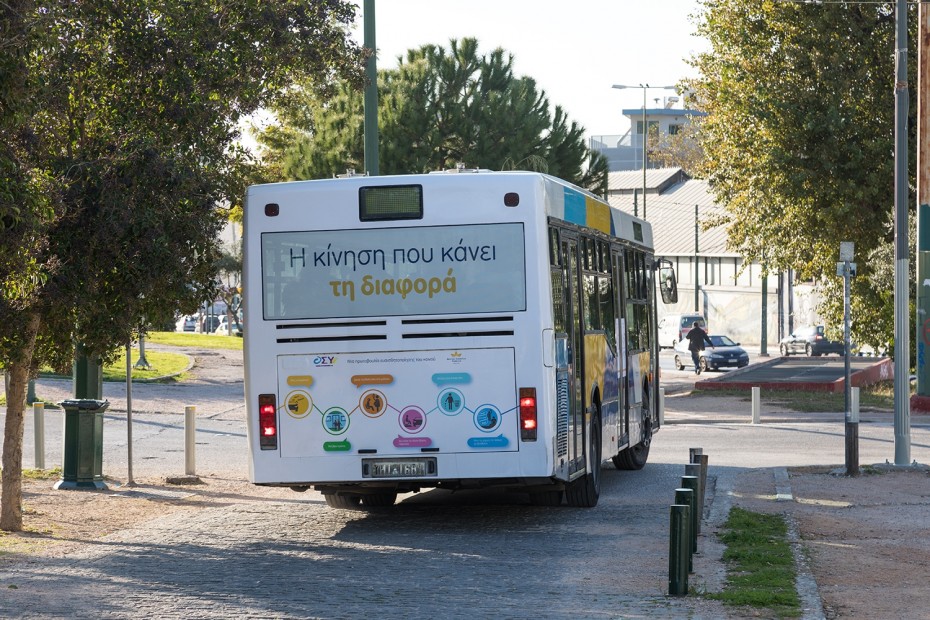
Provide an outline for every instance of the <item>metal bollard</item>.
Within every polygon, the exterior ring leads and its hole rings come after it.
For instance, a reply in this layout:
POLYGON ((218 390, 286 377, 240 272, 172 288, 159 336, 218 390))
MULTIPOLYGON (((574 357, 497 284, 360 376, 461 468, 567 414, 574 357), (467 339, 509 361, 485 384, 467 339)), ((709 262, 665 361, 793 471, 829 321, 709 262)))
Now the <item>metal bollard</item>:
POLYGON ((688 573, 693 572, 693 545, 692 541, 694 537, 691 527, 690 518, 696 509, 696 495, 692 489, 688 488, 677 488, 675 491, 675 505, 685 505, 689 506, 688 539, 686 548, 688 573))
POLYGON ((695 536, 700 535, 704 507, 703 502, 704 493, 703 492, 703 486, 701 478, 701 469, 700 464, 691 463, 685 466, 685 476, 692 476, 696 478, 696 485, 693 508, 696 516, 695 525, 695 536))
POLYGON ((759 424, 761 421, 761 395, 759 387, 751 387, 752 417, 752 424, 759 424))
MULTIPOLYGON (((696 499, 700 494, 700 489, 698 488, 699 482, 698 477, 686 475, 681 477, 681 487, 692 490, 696 499)), ((691 534, 692 552, 697 553, 697 538, 698 530, 697 523, 699 519, 698 511, 694 509, 691 513, 691 534)))
POLYGON ((700 486, 701 492, 700 503, 701 507, 705 506, 707 483, 707 479, 709 459, 708 455, 701 454, 697 454, 692 462, 700 465, 700 486))
POLYGON ((685 555, 689 546, 688 536, 690 517, 690 506, 677 504, 670 507, 670 537, 669 560, 669 596, 685 596, 688 591, 688 573, 687 566, 688 562, 685 555))
POLYGON ((45 427, 44 402, 33 402, 34 428, 34 465, 37 470, 45 470, 45 427))
POLYGON ((195 476, 195 437, 196 427, 195 420, 196 406, 187 406, 185 409, 185 474, 189 476, 195 476))

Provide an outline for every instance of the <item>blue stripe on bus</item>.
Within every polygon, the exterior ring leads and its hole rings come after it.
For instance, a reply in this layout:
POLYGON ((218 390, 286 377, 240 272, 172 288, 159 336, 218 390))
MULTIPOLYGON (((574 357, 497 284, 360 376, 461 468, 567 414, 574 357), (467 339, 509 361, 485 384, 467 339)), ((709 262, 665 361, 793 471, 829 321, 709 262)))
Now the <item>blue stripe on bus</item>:
POLYGON ((564 219, 569 222, 582 226, 586 226, 586 207, 584 195, 569 188, 565 188, 564 193, 564 219))

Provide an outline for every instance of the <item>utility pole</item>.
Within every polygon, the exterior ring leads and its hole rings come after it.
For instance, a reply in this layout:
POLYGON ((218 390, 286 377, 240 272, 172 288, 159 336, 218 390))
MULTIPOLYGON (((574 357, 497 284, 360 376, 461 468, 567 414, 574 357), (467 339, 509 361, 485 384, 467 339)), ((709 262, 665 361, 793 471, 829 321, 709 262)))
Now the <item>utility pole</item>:
POLYGON ((694 310, 696 313, 700 311, 699 306, 699 217, 698 212, 699 208, 698 204, 695 204, 694 245, 694 310))
POLYGON ((837 275, 843 276, 844 288, 844 399, 845 421, 845 453, 846 475, 854 477, 859 475, 859 454, 858 445, 859 428, 858 411, 853 412, 851 406, 851 379, 850 358, 851 354, 850 321, 850 278, 856 274, 856 264, 852 262, 854 255, 854 242, 840 242, 840 261, 837 265, 837 275))
POLYGON ((374 0, 364 0, 363 10, 364 46, 371 51, 371 55, 368 59, 366 65, 366 74, 369 82, 365 89, 364 96, 364 160, 365 170, 368 175, 375 176, 379 175, 378 124, 378 101, 375 24, 375 15, 374 0))
POLYGON ((767 348, 768 328, 768 275, 767 266, 765 260, 765 253, 763 248, 762 255, 762 263, 763 273, 761 281, 762 290, 761 293, 761 321, 760 356, 764 357, 768 356, 767 348))
POLYGON ((908 98, 909 94, 907 70, 907 0, 896 0, 895 7, 896 32, 895 43, 895 59, 896 71, 894 91, 895 97, 895 138, 894 155, 895 167, 894 180, 895 184, 894 305, 894 414, 895 466, 910 465, 909 361, 910 357, 908 304, 909 300, 908 265, 909 260, 907 203, 908 199, 908 98))
POLYGON ((930 277, 930 99, 927 95, 930 88, 930 9, 921 2, 918 14, 919 25, 918 46, 918 101, 917 155, 917 279, 915 337, 917 352, 916 373, 917 379, 916 394, 910 402, 921 410, 930 410, 930 360, 925 359, 930 352, 930 285, 925 284, 930 277))

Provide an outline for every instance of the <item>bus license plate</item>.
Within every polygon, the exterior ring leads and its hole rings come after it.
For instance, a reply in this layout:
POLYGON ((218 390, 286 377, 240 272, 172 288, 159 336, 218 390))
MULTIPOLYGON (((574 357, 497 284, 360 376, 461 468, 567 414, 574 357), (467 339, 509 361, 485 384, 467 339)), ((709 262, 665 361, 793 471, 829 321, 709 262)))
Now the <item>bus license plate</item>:
POLYGON ((362 464, 363 477, 378 478, 423 477, 436 475, 436 466, 435 459, 404 459, 402 460, 364 460, 362 464))

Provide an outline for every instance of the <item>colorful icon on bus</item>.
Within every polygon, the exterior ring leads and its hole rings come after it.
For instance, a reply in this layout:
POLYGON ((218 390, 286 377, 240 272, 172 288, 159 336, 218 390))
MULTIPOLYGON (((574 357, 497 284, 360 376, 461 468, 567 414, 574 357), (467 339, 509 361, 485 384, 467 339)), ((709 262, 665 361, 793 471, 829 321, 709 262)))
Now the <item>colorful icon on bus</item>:
POLYGON ((459 414, 464 408, 464 398, 462 394, 458 389, 448 388, 441 391, 438 398, 437 403, 439 410, 446 415, 451 416, 459 414))
POLYGON ((301 390, 297 390, 288 394, 285 408, 287 412, 291 417, 299 419, 305 417, 311 409, 312 405, 312 398, 308 393, 301 390))
POLYGON ((421 408, 414 406, 409 406, 401 411, 399 418, 400 425, 407 433, 415 434, 421 432, 425 426, 426 422, 426 416, 421 408))
POLYGON ((339 435, 343 434, 348 430, 349 424, 349 417, 345 410, 334 406, 323 414, 323 426, 327 432, 333 435, 339 435))
POLYGON ((362 412, 367 416, 371 418, 375 418, 381 416, 385 411, 387 407, 387 401, 385 396, 380 390, 368 390, 361 395, 359 402, 359 406, 362 412))
POLYGON ((499 409, 493 405, 487 404, 477 408, 474 413, 474 421, 476 426, 481 430, 485 432, 492 432, 500 426, 501 422, 501 413, 499 409))

